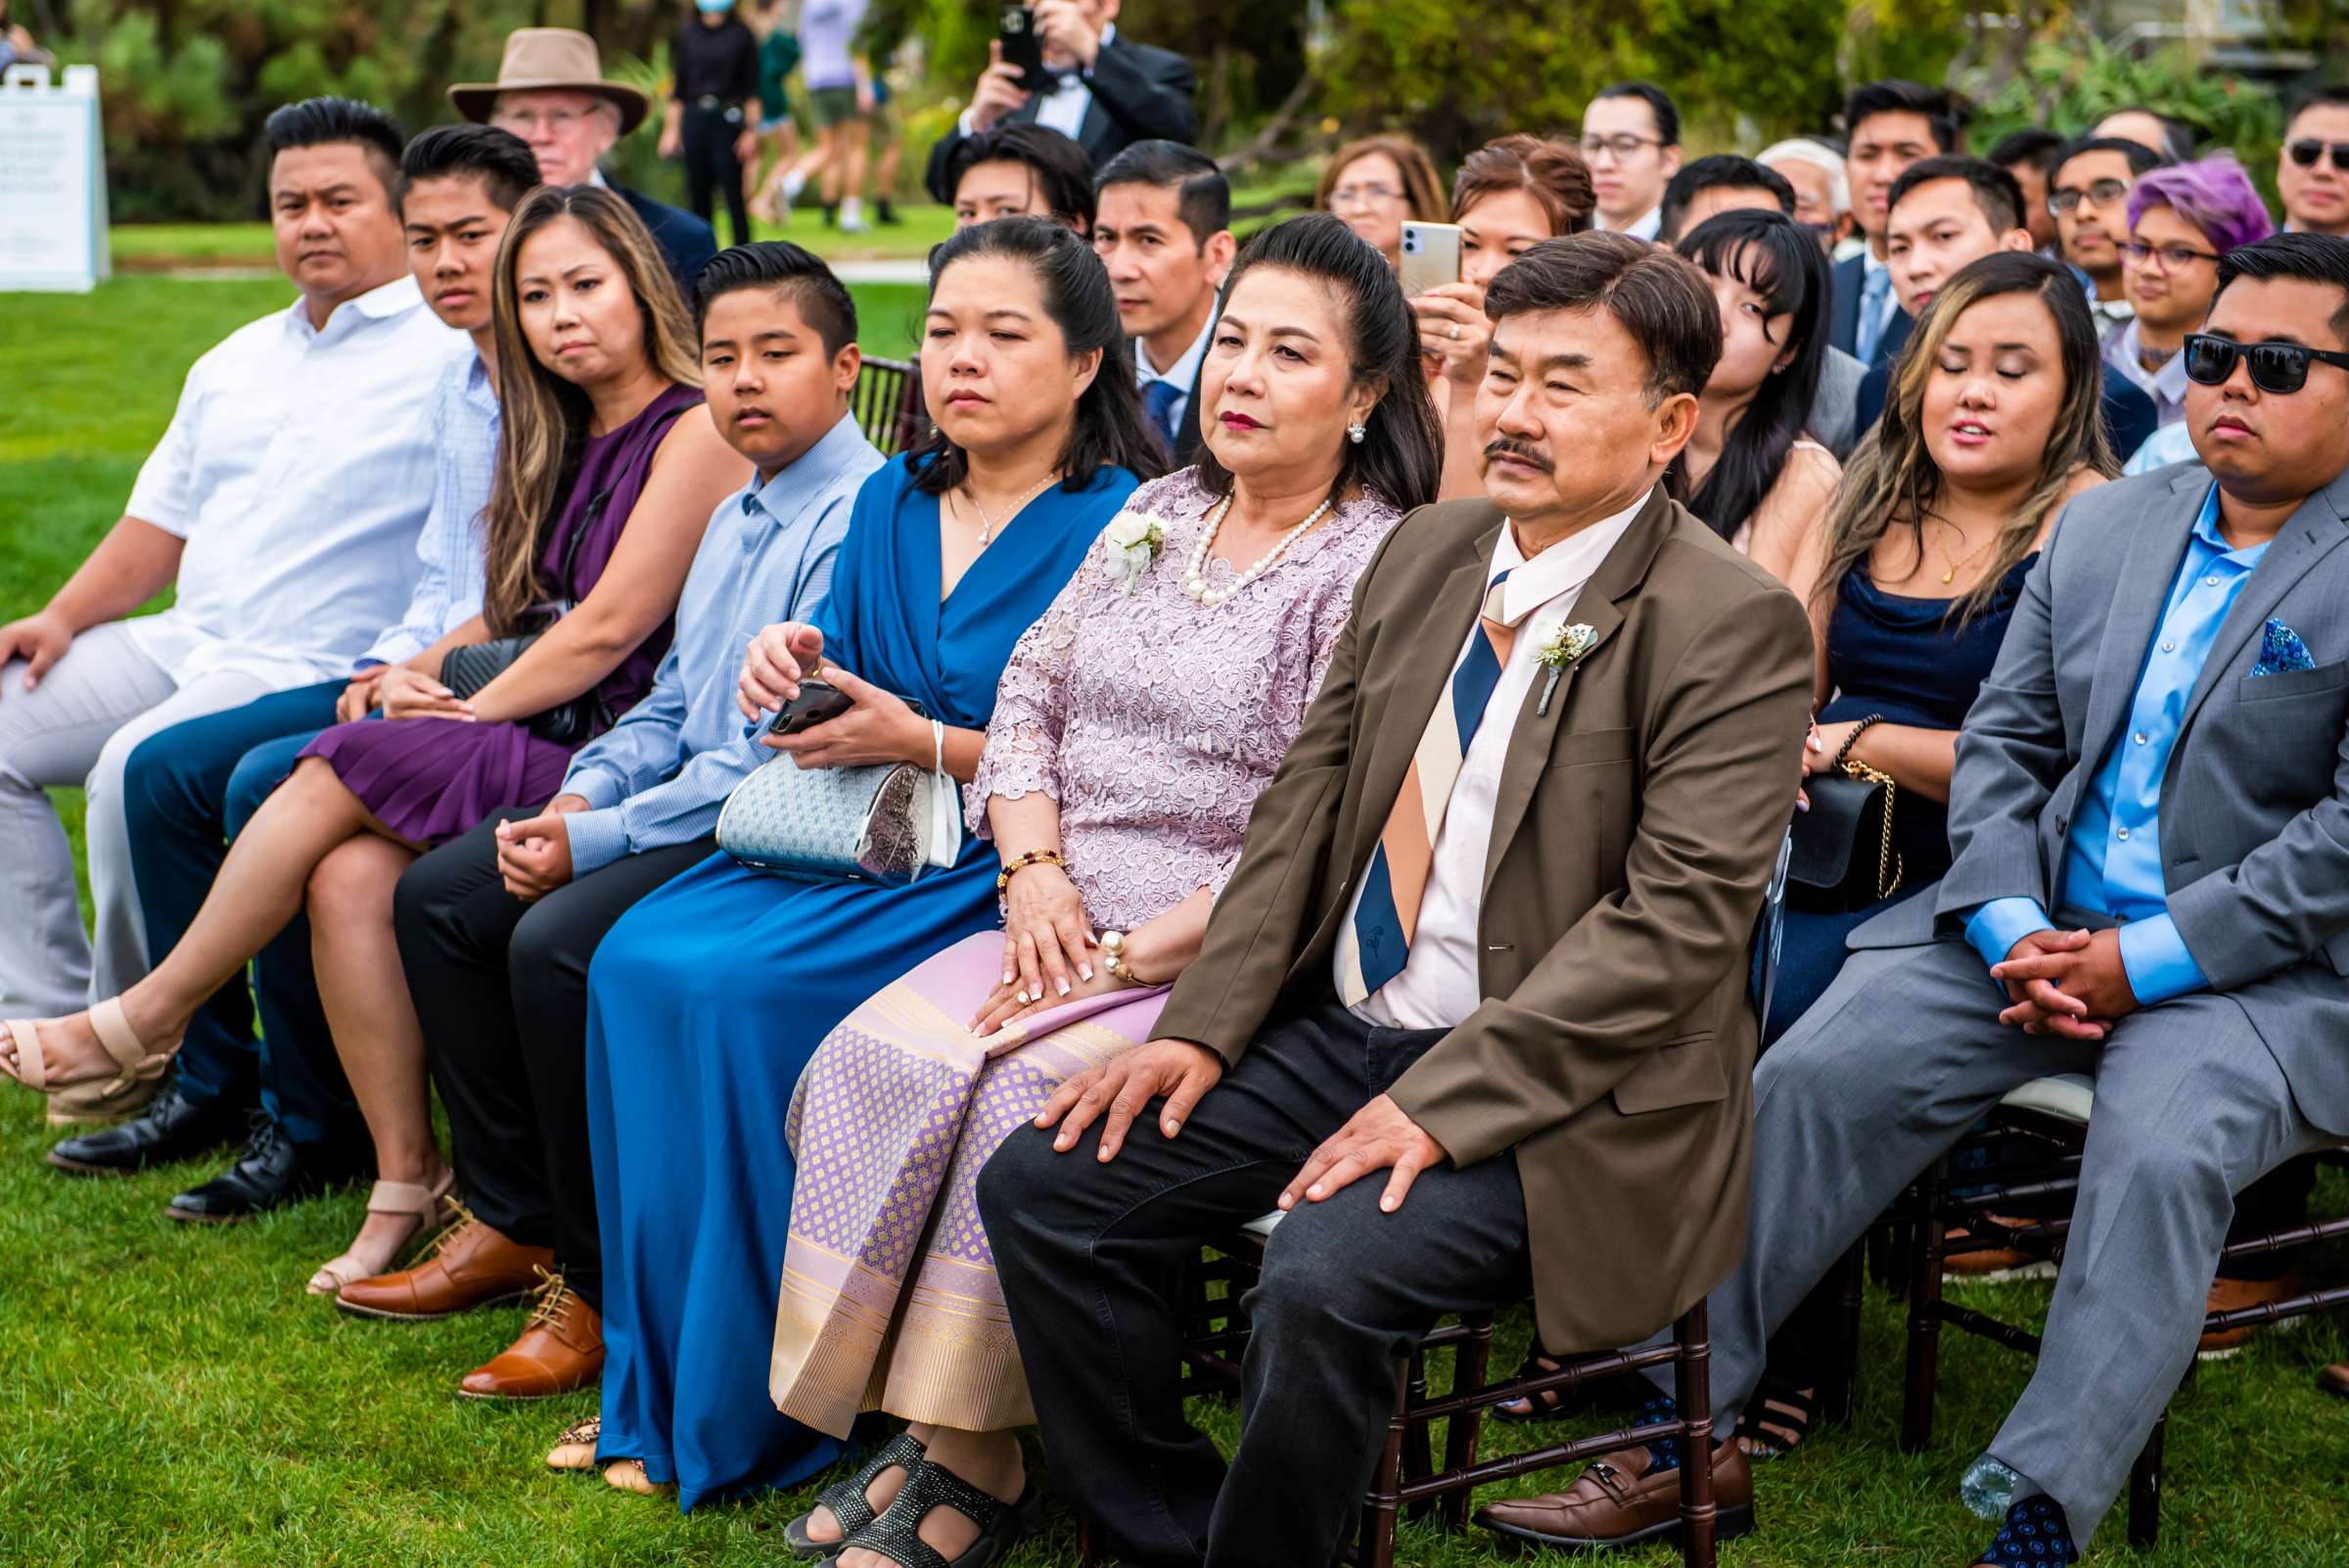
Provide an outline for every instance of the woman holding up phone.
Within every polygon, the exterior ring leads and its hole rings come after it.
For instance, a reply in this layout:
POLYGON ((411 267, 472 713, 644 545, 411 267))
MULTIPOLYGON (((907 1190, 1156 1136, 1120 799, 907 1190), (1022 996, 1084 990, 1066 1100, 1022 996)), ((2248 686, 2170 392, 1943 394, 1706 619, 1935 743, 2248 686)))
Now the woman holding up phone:
MULTIPOLYGON (((602 1465, 608 1483, 635 1493, 674 1487, 684 1509, 718 1494, 787 1485, 832 1462, 842 1445, 776 1413, 756 1371, 767 1360, 795 1176, 784 1115, 803 1068, 826 1033, 886 977, 992 925, 996 863, 990 848, 971 838, 953 866, 902 885, 782 879, 717 854, 639 902, 601 943, 590 970, 586 1097, 604 1261, 605 1363, 601 1427, 570 1432, 548 1461, 562 1469, 602 1465)), ((742 676, 742 708, 757 719, 793 704, 815 674, 849 700, 848 712, 766 743, 809 768, 909 761, 971 778, 1012 645, 1051 602, 1142 477, 1160 473, 1105 270, 1083 240, 1047 219, 1014 216, 958 233, 935 253, 920 381, 935 434, 864 483, 817 623, 771 625, 755 640, 742 676)))
POLYGON ((1484 310, 1485 290, 1494 276, 1524 252, 1542 241, 1590 229, 1596 200, 1589 168, 1571 143, 1519 133, 1505 136, 1468 155, 1454 179, 1451 221, 1459 228, 1460 281, 1432 288, 1408 300, 1417 320, 1427 373, 1443 424, 1445 458, 1441 499, 1482 494, 1482 445, 1475 429, 1475 393, 1484 379, 1492 328, 1484 310))

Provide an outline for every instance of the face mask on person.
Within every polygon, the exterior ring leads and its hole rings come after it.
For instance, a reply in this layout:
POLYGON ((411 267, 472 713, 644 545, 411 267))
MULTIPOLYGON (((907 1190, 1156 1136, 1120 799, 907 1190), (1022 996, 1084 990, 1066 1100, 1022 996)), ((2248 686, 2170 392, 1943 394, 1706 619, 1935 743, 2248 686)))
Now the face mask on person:
POLYGON ((696 0, 697 9, 702 13, 708 15, 721 15, 731 11, 734 6, 734 0, 696 0))

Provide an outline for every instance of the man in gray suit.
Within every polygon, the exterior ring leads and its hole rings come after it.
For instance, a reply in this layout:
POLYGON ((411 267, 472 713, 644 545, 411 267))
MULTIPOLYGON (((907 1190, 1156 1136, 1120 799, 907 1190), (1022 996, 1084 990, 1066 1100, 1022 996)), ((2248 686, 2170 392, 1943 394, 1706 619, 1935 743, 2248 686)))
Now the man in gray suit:
MULTIPOLYGON (((2011 1088, 2046 1074, 2092 1072, 2096 1097, 2072 1225, 2036 1372, 1968 1489, 2005 1527, 1976 1564, 2070 1563, 2090 1539, 2192 1357, 2235 1193, 2282 1161, 2349 1134, 2349 241, 2292 234, 2239 249, 2226 260, 2203 336, 2188 339, 2188 421, 2202 461, 2088 490, 2069 505, 2026 585, 1995 669, 1961 730, 1950 802, 1954 866, 1943 881, 1859 929, 1841 976, 1756 1071, 1750 1240, 1740 1269, 1711 1296, 1717 1390, 1731 1412, 1756 1389, 1769 1336, 1907 1182, 2011 1088)), ((1595 1466, 1566 1495, 1493 1506, 1483 1517, 1508 1533, 1566 1545, 1623 1541, 1621 1500, 1660 1459, 1638 1449, 1595 1466)))

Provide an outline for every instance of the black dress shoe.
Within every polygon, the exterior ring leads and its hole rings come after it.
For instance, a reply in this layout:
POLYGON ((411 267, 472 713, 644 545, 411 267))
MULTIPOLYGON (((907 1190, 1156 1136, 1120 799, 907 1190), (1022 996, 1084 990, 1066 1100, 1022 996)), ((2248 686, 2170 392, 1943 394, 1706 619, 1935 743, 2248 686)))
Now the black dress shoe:
POLYGON ((235 1140, 245 1118, 239 1107, 223 1102, 197 1103, 186 1098, 174 1085, 166 1086, 141 1114, 125 1124, 64 1140, 48 1151, 48 1163, 59 1170, 79 1175, 127 1175, 157 1166, 191 1158, 235 1140))
POLYGON ((166 1213, 174 1220, 204 1223, 224 1223, 252 1218, 361 1175, 347 1160, 332 1160, 321 1150, 295 1143, 273 1120, 254 1112, 252 1133, 240 1158, 223 1176, 173 1198, 166 1213))

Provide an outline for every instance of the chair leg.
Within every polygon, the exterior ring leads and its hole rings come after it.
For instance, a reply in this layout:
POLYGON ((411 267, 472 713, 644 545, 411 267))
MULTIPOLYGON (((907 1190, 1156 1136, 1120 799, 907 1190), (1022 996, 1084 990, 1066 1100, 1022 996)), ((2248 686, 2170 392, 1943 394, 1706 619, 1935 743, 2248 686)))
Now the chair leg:
POLYGON ((1711 1469, 1713 1413, 1709 1375, 1710 1344, 1706 1303, 1700 1299, 1676 1324, 1675 1398, 1682 1428, 1680 1440, 1681 1551, 1684 1568, 1715 1568, 1717 1508, 1713 1494, 1711 1469))
POLYGON ((2156 1422, 2130 1474, 2127 1541, 2133 1547, 2149 1550, 2157 1545, 2159 1533, 2160 1486, 2167 1414, 2166 1408, 2156 1422))
POLYGON ((1398 1367, 1396 1403, 1359 1526, 1359 1560, 1363 1568, 1394 1568, 1401 1480, 1409 1398, 1410 1368, 1406 1365, 1398 1367))
POLYGON ((1856 1401, 1865 1272, 1865 1237, 1851 1248, 1838 1265, 1839 1288, 1836 1306, 1836 1361, 1832 1382, 1821 1405, 1825 1419, 1847 1425, 1853 1417, 1856 1401))
POLYGON ((1905 1452, 1918 1452, 1930 1446, 1934 1416, 1945 1226, 1943 1205, 1948 1170, 1946 1156, 1930 1165, 1917 1184, 1918 1201, 1911 1247, 1912 1266, 1908 1312, 1907 1379, 1901 1445, 1905 1452))
MULTIPOLYGON (((1455 1351, 1453 1394, 1457 1396, 1487 1386, 1490 1375, 1490 1360, 1494 1329, 1492 1317, 1488 1313, 1469 1320, 1469 1338, 1455 1351)), ((1458 1471, 1478 1461, 1485 1406, 1479 1405, 1448 1420, 1445 1462, 1446 1471, 1458 1471)), ((1449 1531, 1465 1529, 1473 1504, 1473 1488, 1463 1487, 1444 1497, 1439 1509, 1440 1524, 1449 1531)))
MULTIPOLYGON (((1410 1481, 1422 1480, 1433 1473, 1433 1445, 1432 1422, 1414 1413, 1429 1399, 1425 1354, 1415 1350, 1409 1359, 1404 1396, 1405 1440, 1402 1456, 1402 1478, 1410 1481)), ((1410 1506, 1408 1516, 1415 1519, 1425 1516, 1433 1507, 1432 1502, 1423 1500, 1410 1506)))

